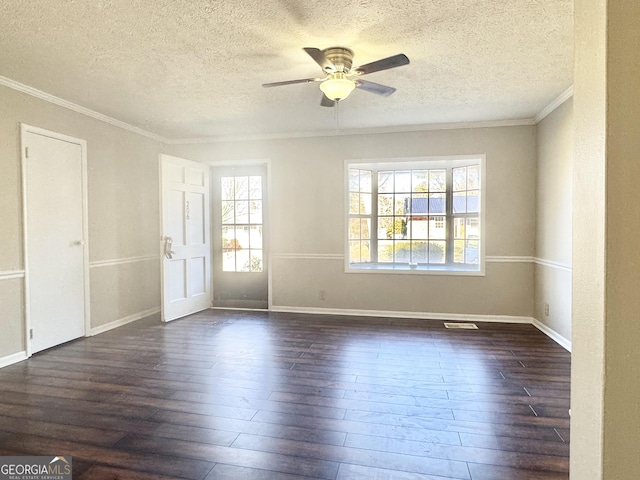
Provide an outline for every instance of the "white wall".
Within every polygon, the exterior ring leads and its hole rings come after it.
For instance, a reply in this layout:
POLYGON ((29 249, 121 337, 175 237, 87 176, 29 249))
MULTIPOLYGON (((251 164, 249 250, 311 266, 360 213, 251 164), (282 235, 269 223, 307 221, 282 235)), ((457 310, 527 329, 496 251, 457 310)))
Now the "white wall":
POLYGON ((272 296, 274 309, 334 309, 345 311, 403 312, 425 316, 472 315, 515 317, 529 319, 533 314, 534 268, 532 261, 522 261, 522 257, 532 258, 535 250, 536 126, 518 126, 510 127, 466 129, 256 141, 244 141, 174 146, 170 153, 197 161, 240 161, 250 159, 269 159, 271 163, 271 212, 272 296), (486 154, 486 255, 494 258, 487 263, 485 277, 344 273, 344 160, 467 154, 486 154), (320 290, 326 292, 324 301, 320 299, 320 290))
POLYGON ((539 123, 537 147, 538 151, 536 219, 536 251, 534 317, 570 343, 571 336, 572 210, 572 180, 574 164, 574 139, 573 102, 571 97, 539 123), (549 305, 548 316, 545 312, 545 303, 549 305))

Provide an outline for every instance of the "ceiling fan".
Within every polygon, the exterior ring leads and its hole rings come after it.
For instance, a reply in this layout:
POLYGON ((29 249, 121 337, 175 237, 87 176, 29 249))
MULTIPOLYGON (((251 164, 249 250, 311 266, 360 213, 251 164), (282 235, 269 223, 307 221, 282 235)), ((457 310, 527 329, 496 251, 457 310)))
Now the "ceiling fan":
POLYGON ((322 69, 324 77, 302 79, 268 83, 261 85, 266 88, 301 83, 321 82, 320 89, 323 93, 321 106, 332 107, 338 102, 347 98, 352 91, 357 88, 376 94, 384 96, 390 96, 396 89, 392 87, 360 79, 364 75, 405 65, 410 63, 408 57, 402 53, 369 63, 352 69, 353 57, 353 51, 344 47, 331 47, 324 50, 310 47, 303 48, 322 69))

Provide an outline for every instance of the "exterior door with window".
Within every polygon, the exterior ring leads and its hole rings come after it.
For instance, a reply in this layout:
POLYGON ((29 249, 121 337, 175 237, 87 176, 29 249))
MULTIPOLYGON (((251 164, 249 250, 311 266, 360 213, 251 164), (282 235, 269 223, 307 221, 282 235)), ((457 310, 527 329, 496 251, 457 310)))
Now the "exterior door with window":
POLYGON ((213 306, 235 308, 268 308, 267 245, 265 231, 266 207, 267 194, 266 187, 266 166, 252 166, 250 167, 234 167, 214 168, 212 179, 212 211, 213 283, 213 306))

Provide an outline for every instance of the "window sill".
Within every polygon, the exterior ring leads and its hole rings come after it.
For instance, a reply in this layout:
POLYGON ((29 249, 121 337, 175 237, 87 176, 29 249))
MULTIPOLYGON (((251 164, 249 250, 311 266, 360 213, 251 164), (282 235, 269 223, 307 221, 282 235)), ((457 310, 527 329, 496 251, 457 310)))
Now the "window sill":
POLYGON ((406 264, 385 264, 368 263, 364 264, 346 264, 345 269, 345 273, 362 273, 385 274, 415 274, 420 275, 461 276, 485 276, 483 265, 479 265, 477 269, 470 269, 462 267, 457 267, 434 265, 419 265, 413 268, 406 264))

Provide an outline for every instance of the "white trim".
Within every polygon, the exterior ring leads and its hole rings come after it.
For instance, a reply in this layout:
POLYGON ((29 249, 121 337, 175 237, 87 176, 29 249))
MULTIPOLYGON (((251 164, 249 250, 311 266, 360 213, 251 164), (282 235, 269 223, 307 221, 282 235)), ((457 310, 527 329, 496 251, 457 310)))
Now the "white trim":
POLYGON ((233 307, 228 307, 212 306, 208 308, 211 310, 222 310, 243 311, 263 312, 267 312, 271 309, 267 308, 255 308, 233 307))
POLYGON ((342 309, 311 307, 283 306, 272 306, 269 311, 287 313, 297 313, 327 315, 335 315, 361 317, 378 317, 399 318, 450 321, 528 324, 532 325, 571 353, 571 342, 556 332, 533 317, 521 316, 491 315, 465 314, 439 313, 399 311, 363 310, 355 309, 342 309))
MULTIPOLYGON (((533 263, 545 266, 564 270, 571 271, 572 267, 564 264, 530 256, 485 256, 485 263, 533 263)), ((344 260, 344 254, 306 253, 279 253, 277 254, 272 254, 270 258, 277 259, 292 259, 315 260, 344 260)))
MULTIPOLYGON (((267 225, 263 227, 265 234, 264 240, 267 251, 267 308, 270 309, 273 303, 273 271, 272 250, 274 242, 272 241, 275 228, 273 228, 274 223, 273 221, 274 217, 272 205, 273 205, 272 172, 272 165, 271 158, 265 158, 266 176, 266 217, 267 225)), ((214 257, 212 253, 212 262, 214 257)))
POLYGON ((438 276, 460 276, 483 277, 487 274, 482 270, 474 270, 434 268, 418 266, 417 268, 412 268, 405 264, 401 265, 388 264, 366 265, 361 265, 355 264, 354 266, 350 265, 344 268, 344 274, 369 274, 392 275, 398 274, 401 275, 415 275, 438 276))
POLYGON ((487 256, 484 260, 488 263, 532 263, 535 261, 534 257, 528 256, 487 256))
POLYGON ((283 253, 279 254, 273 254, 270 256, 274 259, 298 259, 321 260, 338 260, 342 261, 344 258, 344 254, 334 254, 312 253, 283 253))
MULTIPOLYGON (((451 264, 435 266, 419 266, 409 269, 404 265, 385 264, 381 263, 359 264, 351 264, 347 252, 344 257, 344 273, 408 274, 449 276, 454 275, 485 276, 486 257, 486 241, 487 235, 485 214, 486 210, 486 154, 482 153, 470 154, 409 157, 398 157, 355 159, 344 159, 343 192, 344 203, 347 207, 343 213, 344 236, 343 241, 344 252, 350 251, 349 225, 352 217, 348 207, 350 199, 349 173, 351 169, 361 169, 369 171, 375 176, 382 169, 396 170, 403 169, 441 168, 447 170, 447 186, 445 190, 447 198, 453 195, 449 184, 451 171, 456 167, 471 165, 480 167, 480 209, 478 214, 480 227, 479 246, 479 257, 480 261, 476 268, 456 268, 451 264)), ((371 192, 373 204, 367 217, 371 219, 371 228, 375 229, 377 211, 376 206, 378 192, 375 187, 376 182, 374 177, 373 182, 374 186, 371 192)), ((453 216, 450 205, 444 215, 448 223, 453 216)), ((453 238, 450 231, 446 236, 446 242, 448 246, 453 245, 453 238)), ((378 243, 374 237, 372 241, 374 250, 378 243)), ((447 255, 447 262, 454 260, 447 255)))
POLYGON ((96 111, 3 76, 0 76, 0 85, 20 92, 131 132, 169 145, 208 144, 224 142, 322 137, 376 134, 463 129, 507 127, 535 125, 564 101, 573 94, 573 86, 570 93, 565 99, 566 92, 548 106, 534 118, 443 123, 359 128, 340 130, 289 132, 266 134, 229 135, 225 136, 175 139, 168 138, 151 132, 96 111), (560 103, 556 104, 561 99, 560 103))
POLYGON ((7 87, 73 111, 142 136, 161 142, 168 142, 168 139, 129 124, 119 120, 61 98, 27 85, 21 83, 0 75, 0 85, 7 87))
POLYGON ((216 137, 189 138, 183 139, 169 139, 165 141, 170 145, 204 144, 227 142, 269 140, 282 139, 360 135, 374 134, 397 133, 442 130, 506 127, 535 125, 536 121, 532 118, 525 119, 499 120, 484 121, 409 125, 402 125, 379 127, 357 128, 342 130, 336 130, 293 132, 289 132, 265 134, 232 135, 216 137))
POLYGON ((570 272, 572 271, 572 266, 539 258, 535 258, 534 260, 536 264, 552 268, 554 268, 570 272))
POLYGON ((16 270, 12 271, 0 271, 0 280, 7 280, 11 279, 24 278, 25 274, 25 270, 16 270))
MULTIPOLYGON (((330 259, 340 260, 344 259, 344 254, 305 253, 279 253, 277 254, 272 254, 272 258, 303 259, 319 259, 317 260, 330 259)), ((541 262, 553 263, 529 256, 486 256, 485 258, 487 262, 496 263, 535 263, 541 262)), ((559 266, 562 264, 555 264, 559 266)))
POLYGON ((568 351, 571 352, 572 350, 572 342, 561 335, 554 330, 549 327, 538 320, 532 317, 532 324, 542 332, 553 340, 568 351))
POLYGON ((110 322, 91 329, 88 336, 93 336, 116 328, 133 322, 155 314, 160 313, 160 307, 156 307, 151 309, 150 309, 110 322))
POLYGON ((556 98, 548 105, 536 115, 534 119, 536 124, 543 120, 545 118, 564 103, 566 101, 573 96, 573 85, 566 90, 562 93, 556 98))
POLYGON ((161 256, 157 255, 151 255, 132 257, 99 261, 90 262, 89 267, 92 268, 111 266, 141 262, 153 260, 159 260, 161 256))
MULTIPOLYGON (((529 256, 486 256, 484 260, 488 263, 538 263, 549 266, 554 266, 558 268, 570 269, 570 267, 529 256)), ((281 253, 277 254, 272 254, 272 258, 277 259, 300 259, 323 260, 342 260, 345 258, 343 254, 306 253, 305 253, 281 253)))
POLYGON ((25 360, 29 358, 25 350, 21 352, 16 353, 6 356, 0 358, 0 368, 2 368, 19 362, 25 360))
POLYGON ((403 311, 368 310, 352 309, 343 309, 312 307, 284 306, 273 306, 270 311, 288 313, 298 313, 332 315, 354 316, 398 318, 436 320, 471 321, 486 322, 509 323, 532 324, 533 318, 521 316, 491 315, 465 314, 420 312, 403 311))
POLYGON ((26 164, 27 160, 25 140, 28 133, 40 135, 78 145, 81 150, 82 202, 83 256, 84 314, 84 335, 86 336, 91 329, 90 300, 89 251, 88 214, 88 199, 87 146, 86 140, 62 134, 24 123, 20 123, 20 155, 21 161, 22 207, 23 246, 24 282, 24 330, 25 348, 27 356, 32 355, 30 336, 31 325, 30 310, 29 279, 28 244, 28 217, 27 204, 28 194, 27 187, 26 164))

